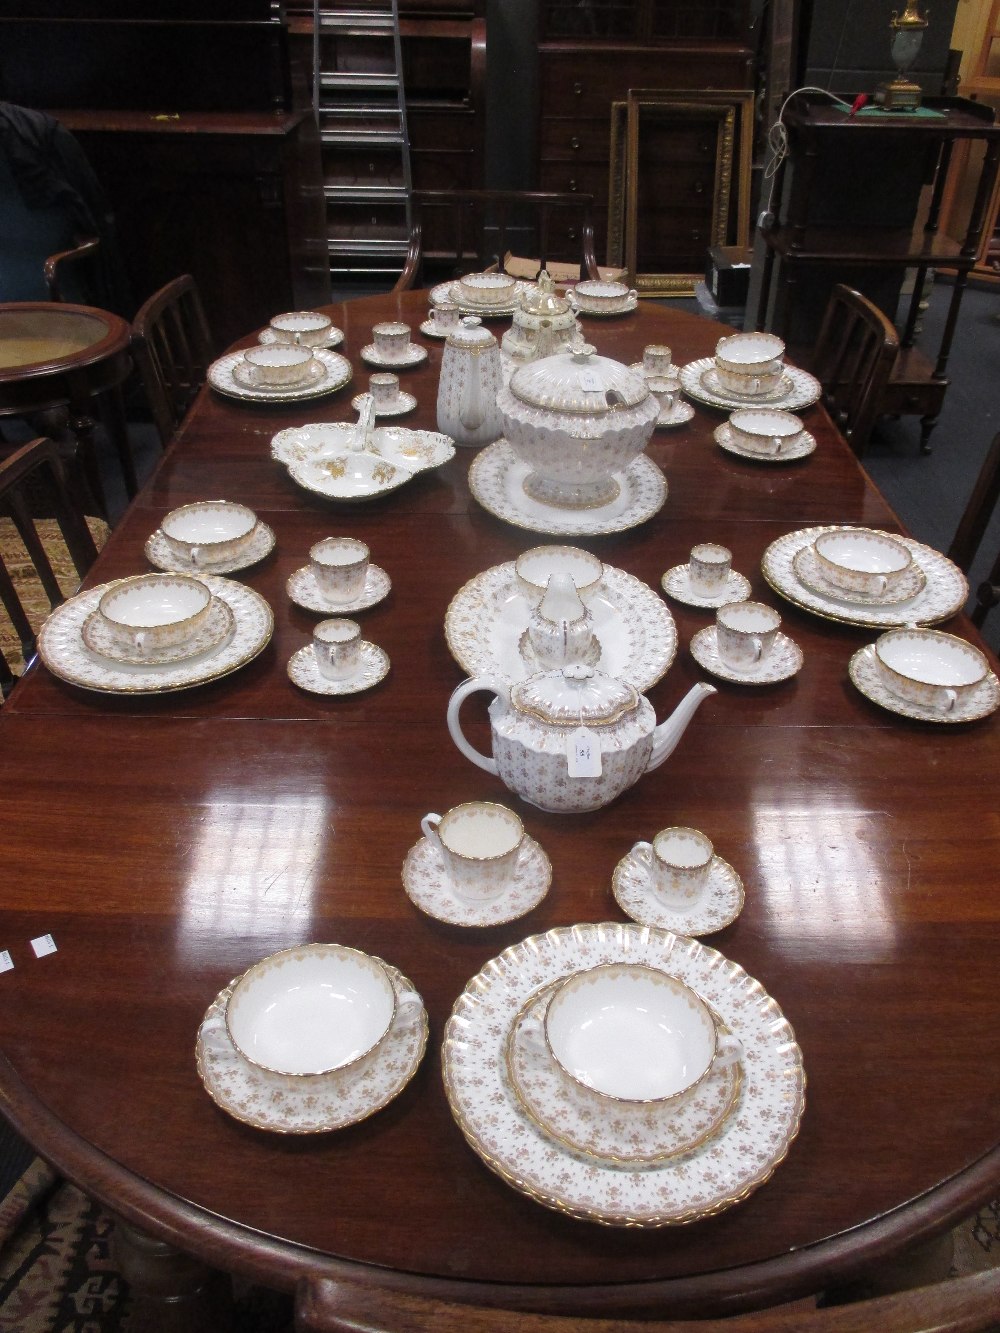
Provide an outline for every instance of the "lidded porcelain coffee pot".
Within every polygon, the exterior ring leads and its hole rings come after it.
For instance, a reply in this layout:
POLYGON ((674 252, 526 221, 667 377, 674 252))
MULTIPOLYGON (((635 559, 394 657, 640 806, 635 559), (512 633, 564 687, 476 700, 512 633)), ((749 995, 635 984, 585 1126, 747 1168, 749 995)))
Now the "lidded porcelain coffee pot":
POLYGON ((513 314, 512 327, 502 335, 501 344, 503 352, 518 363, 524 363, 569 350, 577 340, 582 341, 579 323, 569 301, 556 293, 554 282, 545 269, 539 276, 537 284, 526 287, 513 314))
POLYGON ((652 704, 631 685, 578 663, 555 671, 540 673, 510 686, 488 678, 469 679, 456 688, 449 703, 447 717, 450 734, 461 752, 477 766, 500 777, 507 787, 537 807, 551 812, 582 812, 597 809, 611 802, 646 773, 660 766, 673 752, 699 704, 716 690, 702 681, 693 686, 668 719, 657 725, 652 704), (476 691, 490 691, 496 695, 489 708, 493 754, 483 755, 468 742, 461 728, 459 714, 463 700, 476 691))
POLYGON ((481 447, 498 439, 502 432, 502 423, 497 405, 497 396, 501 383, 501 360, 499 346, 493 334, 483 327, 478 317, 471 316, 462 319, 459 325, 448 336, 443 350, 437 401, 437 429, 452 438, 456 444, 468 447, 481 447))

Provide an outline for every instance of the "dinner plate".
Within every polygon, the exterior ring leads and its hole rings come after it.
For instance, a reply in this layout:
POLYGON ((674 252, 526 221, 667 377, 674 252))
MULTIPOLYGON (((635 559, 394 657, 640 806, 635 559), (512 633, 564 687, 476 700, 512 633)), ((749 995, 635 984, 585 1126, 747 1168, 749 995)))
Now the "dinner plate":
POLYGON ((146 557, 156 568, 169 572, 193 573, 197 575, 206 572, 217 575, 232 573, 254 565, 267 556, 275 546, 275 534, 268 524, 258 521, 248 540, 238 554, 225 560, 214 561, 208 566, 200 566, 180 555, 170 546, 161 530, 157 529, 147 540, 144 549, 146 557))
POLYGON ((217 647, 178 663, 159 665, 134 665, 110 661, 90 650, 82 638, 83 625, 114 582, 103 584, 76 595, 54 610, 43 625, 38 639, 39 657, 55 676, 84 689, 113 694, 152 694, 188 688, 222 678, 248 663, 266 647, 273 633, 273 616, 270 606, 260 594, 237 581, 216 575, 198 574, 214 596, 227 604, 236 623, 231 636, 217 647))
MULTIPOLYGON (((209 1007, 200 1026, 196 1043, 196 1068, 207 1093, 220 1108, 239 1121, 260 1129, 286 1134, 304 1134, 334 1131, 359 1122, 382 1108, 403 1090, 418 1068, 428 1037, 427 1015, 423 1005, 408 1007, 395 1018, 388 1034, 373 1053, 359 1061, 352 1071, 304 1080, 302 1090, 296 1090, 292 1079, 271 1074, 247 1061, 236 1048, 226 1028, 225 1007, 237 977, 218 994, 209 1007)), ((381 959, 398 997, 413 990, 412 983, 396 969, 381 959)))
POLYGON ((487 511, 519 528, 554 536, 606 535, 628 530, 646 521, 659 511, 667 498, 667 482, 659 467, 643 454, 633 459, 625 471, 613 473, 620 486, 618 497, 604 505, 585 509, 562 508, 536 501, 525 493, 523 483, 532 468, 517 457, 511 445, 502 438, 479 452, 469 470, 469 483, 473 496, 487 511))
MULTIPOLYGON (((453 657, 469 676, 488 676, 509 684, 524 679, 534 672, 520 652, 519 644, 534 610, 517 585, 514 562, 506 562, 477 574, 456 592, 445 615, 445 637, 453 657)), ((644 693, 668 671, 677 651, 677 633, 673 615, 663 600, 641 580, 606 563, 601 585, 587 603, 601 651, 597 669, 625 681, 644 693)))
POLYGON ((350 382, 353 373, 350 362, 338 353, 320 348, 314 350, 314 355, 322 370, 300 384, 266 387, 240 382, 238 367, 244 363, 244 354, 240 352, 229 353, 212 363, 207 372, 208 383, 219 392, 229 397, 251 402, 294 402, 330 394, 350 382))
POLYGON ((750 397, 728 393, 711 377, 715 370, 714 357, 707 357, 690 362, 680 369, 681 384, 685 393, 703 404, 728 410, 736 408, 757 405, 784 410, 797 410, 817 402, 821 395, 821 387, 818 380, 806 371, 786 364, 782 387, 774 393, 750 397))
POLYGON ((961 571, 950 559, 939 552, 907 536, 892 534, 894 540, 905 545, 926 577, 926 583, 921 591, 905 602, 890 606, 862 605, 821 595, 804 585, 795 572, 795 558, 800 550, 813 544, 818 536, 825 532, 849 529, 852 525, 826 525, 797 530, 778 538, 767 547, 762 558, 761 569, 767 583, 790 602, 821 617, 838 623, 883 628, 909 624, 930 625, 946 620, 961 610, 968 598, 968 583, 961 571))
POLYGON ((547 1207, 578 1218, 619 1227, 658 1227, 689 1222, 715 1214, 745 1198, 772 1176, 796 1137, 804 1107, 805 1079, 802 1057, 792 1029, 775 1000, 733 960, 694 939, 629 923, 586 923, 531 936, 489 961, 460 994, 446 1025, 442 1055, 443 1078, 450 1108, 470 1147, 507 1183, 547 1207), (744 1046, 743 1083, 737 1108, 706 1144, 658 1164, 629 1167, 583 1158, 552 1139, 524 1110, 511 1085, 503 1056, 508 1035, 525 1003, 555 981, 574 972, 616 960, 650 965, 675 975, 697 992, 744 1046))
POLYGON ((867 645, 852 656, 849 665, 849 676, 856 688, 872 702, 896 714, 915 720, 940 724, 959 724, 978 720, 991 715, 1000 707, 1000 682, 992 671, 963 699, 956 702, 955 707, 947 712, 922 705, 896 695, 886 684, 876 663, 873 645, 867 645))

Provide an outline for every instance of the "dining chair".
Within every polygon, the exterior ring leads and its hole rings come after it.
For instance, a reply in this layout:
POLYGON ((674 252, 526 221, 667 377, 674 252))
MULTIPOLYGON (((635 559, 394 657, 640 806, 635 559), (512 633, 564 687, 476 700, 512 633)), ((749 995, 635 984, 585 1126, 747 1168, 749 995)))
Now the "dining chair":
POLYGON ((810 368, 822 387, 822 400, 834 422, 858 456, 862 456, 880 409, 880 400, 899 357, 899 337, 890 320, 866 296, 843 284, 837 284, 831 293, 820 328, 810 368))
MULTIPOLYGON (((96 558, 98 547, 54 441, 43 437, 21 447, 0 464, 0 601, 7 616, 0 623, 0 691, 5 699, 15 685, 19 673, 35 654, 38 628, 50 611, 72 595, 96 558)), ((100 542, 107 534, 106 524, 93 524, 100 542)))
POLYGON ((165 446, 177 430, 205 380, 208 366, 213 358, 211 334, 197 285, 193 277, 187 273, 169 282, 147 299, 139 309, 132 324, 132 349, 161 444, 165 446))
POLYGON ((100 238, 90 237, 70 248, 49 255, 44 262, 43 272, 46 287, 51 301, 99 305, 98 286, 93 271, 101 251, 100 238))
POLYGON ((566 1317, 471 1306, 390 1291, 378 1287, 340 1279, 303 1279, 296 1290, 295 1321, 296 1333, 492 1333, 874 1333, 993 1333, 1000 1328, 1000 1267, 948 1281, 849 1304, 804 1309, 804 1301, 750 1314, 703 1320, 646 1320, 566 1317))
MULTIPOLYGON (((985 536, 992 518, 1000 503, 1000 431, 991 443, 947 554, 967 574, 985 536)), ((976 626, 981 626, 990 610, 1000 604, 1000 545, 988 578, 975 589, 976 602, 971 617, 976 626)))
POLYGON ((565 261, 578 266, 578 276, 600 278, 594 247, 593 198, 590 194, 487 189, 479 190, 412 190, 409 246, 405 266, 393 289, 398 291, 422 286, 502 264, 511 244, 537 258, 542 269, 551 261, 565 261))

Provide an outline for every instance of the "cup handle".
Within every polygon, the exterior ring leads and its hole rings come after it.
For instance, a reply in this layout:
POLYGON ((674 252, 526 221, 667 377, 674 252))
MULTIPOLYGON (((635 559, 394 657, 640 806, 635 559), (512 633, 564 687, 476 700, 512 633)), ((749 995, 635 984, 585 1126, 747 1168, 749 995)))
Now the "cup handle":
POLYGON ((442 846, 437 830, 442 818, 438 813, 430 812, 421 819, 421 828, 424 835, 440 854, 442 846))
POLYGON ((878 592, 880 595, 884 594, 888 586, 888 578, 884 575, 880 575, 878 578, 878 592))
POLYGON ((947 702, 943 711, 948 712, 952 711, 957 703, 958 697, 957 692, 953 689, 949 688, 945 690, 944 695, 947 702))
POLYGON ((248 361, 244 361, 245 373, 253 385, 259 383, 259 367, 248 361))
POLYGON ((744 1048, 742 1043, 734 1034, 728 1033, 718 1033, 716 1052, 713 1064, 716 1069, 724 1069, 740 1062, 744 1055, 744 1048))
POLYGON ((676 399, 676 394, 673 390, 662 395, 661 402, 662 409, 669 413, 673 411, 676 399))
POLYGON ((639 841, 634 845, 632 850, 637 859, 648 868, 652 867, 653 853, 653 848, 651 843, 646 841, 639 841))
POLYGON ((756 636, 751 636, 751 641, 754 648, 754 662, 760 661, 763 650, 763 645, 761 639, 756 636))
POLYGON ((637 299, 638 293, 636 289, 630 289, 626 299, 630 300, 637 299))
POLYGON ((396 996, 397 1006, 397 1020, 405 1025, 411 1025, 423 1011, 423 1003, 421 995, 412 989, 398 991, 396 996))
POLYGON ((783 439, 779 436, 771 437, 772 454, 780 454, 783 446, 783 439))
POLYGON ((541 1019, 532 1011, 525 1015, 521 1023, 519 1034, 523 1042, 524 1051, 533 1062, 548 1062, 548 1053, 543 1033, 543 1025, 541 1019))
POLYGON ((144 631, 139 631, 134 636, 134 643, 137 651, 141 653, 145 650, 146 635, 144 631))

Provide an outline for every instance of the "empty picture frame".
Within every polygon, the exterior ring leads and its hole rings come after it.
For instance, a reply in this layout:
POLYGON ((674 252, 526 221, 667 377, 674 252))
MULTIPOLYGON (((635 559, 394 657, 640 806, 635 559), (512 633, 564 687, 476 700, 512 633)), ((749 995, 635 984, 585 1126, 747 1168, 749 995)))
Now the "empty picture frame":
POLYGON ((626 267, 628 283, 642 296, 691 296, 696 281, 704 277, 708 248, 718 245, 746 246, 749 242, 749 202, 754 96, 751 91, 730 90, 694 91, 685 90, 629 89, 628 101, 612 103, 609 185, 608 263, 626 267))

